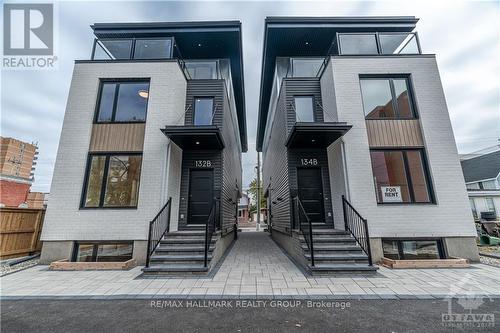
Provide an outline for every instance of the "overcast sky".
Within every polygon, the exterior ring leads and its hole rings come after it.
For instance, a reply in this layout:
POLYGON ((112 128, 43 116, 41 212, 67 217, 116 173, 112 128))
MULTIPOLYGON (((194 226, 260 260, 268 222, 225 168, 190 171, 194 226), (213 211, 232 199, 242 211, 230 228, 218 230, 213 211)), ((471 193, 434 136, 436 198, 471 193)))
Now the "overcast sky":
POLYGON ((210 20, 241 20, 243 27, 243 40, 246 98, 247 125, 249 146, 248 153, 243 155, 244 187, 253 179, 256 160, 255 146, 264 22, 265 16, 361 16, 414 15, 420 19, 417 26, 423 53, 436 53, 459 153, 465 153, 497 144, 500 136, 500 2, 420 1, 375 2, 333 1, 324 2, 273 1, 229 2, 102 2, 58 2, 56 15, 59 20, 58 47, 59 69, 50 71, 2 71, 1 120, 1 135, 13 137, 26 141, 37 141, 40 153, 35 175, 34 191, 50 191, 51 180, 72 72, 75 59, 89 59, 93 40, 90 25, 97 22, 189 21, 210 20))

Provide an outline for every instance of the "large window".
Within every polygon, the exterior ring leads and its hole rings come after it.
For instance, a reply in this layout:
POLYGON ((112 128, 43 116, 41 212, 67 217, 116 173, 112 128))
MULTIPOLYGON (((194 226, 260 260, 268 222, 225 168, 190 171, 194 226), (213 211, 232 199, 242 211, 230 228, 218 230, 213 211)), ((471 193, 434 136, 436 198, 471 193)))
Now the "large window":
POLYGON ((441 242, 440 240, 389 240, 383 239, 382 242, 384 257, 396 260, 408 260, 431 259, 440 259, 445 257, 441 242))
POLYGON ((80 262, 123 262, 132 259, 133 250, 133 246, 132 242, 127 242, 123 243, 77 243, 73 257, 73 261, 80 262))
POLYGON ((211 125, 214 112, 214 98, 210 97, 196 97, 194 101, 194 125, 211 125))
POLYGON ((363 105, 365 115, 367 119, 403 118, 415 118, 415 113, 413 109, 413 105, 409 91, 409 79, 405 77, 397 78, 382 78, 375 77, 371 78, 361 78, 360 81, 363 105))
POLYGON ((146 118, 147 105, 149 94, 149 82, 145 81, 102 81, 101 83, 96 118, 96 122, 144 122, 146 118))
POLYGON ((492 212, 496 212, 495 206, 493 198, 489 197, 487 198, 485 198, 486 203, 487 211, 492 212))
POLYGON ((294 105, 296 116, 296 122, 315 122, 314 115, 314 96, 294 96, 294 105))
POLYGON ((85 208, 114 207, 136 207, 138 202, 138 197, 140 178, 142 157, 140 154, 126 155, 117 155, 99 154, 89 156, 84 192, 81 206, 85 208))
POLYGON ((378 203, 428 203, 433 201, 423 156, 423 150, 371 150, 371 155, 372 167, 378 203))

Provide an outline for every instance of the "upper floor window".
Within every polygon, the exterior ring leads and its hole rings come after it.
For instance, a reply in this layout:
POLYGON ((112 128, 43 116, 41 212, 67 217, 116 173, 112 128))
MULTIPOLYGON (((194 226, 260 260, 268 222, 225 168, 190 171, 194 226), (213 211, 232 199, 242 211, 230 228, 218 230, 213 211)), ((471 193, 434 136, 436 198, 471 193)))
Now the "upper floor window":
POLYGON ((149 82, 145 81, 101 81, 96 118, 96 122, 144 122, 146 118, 147 105, 149 94, 149 82))
POLYGON ((214 98, 210 97, 196 97, 194 104, 194 125, 211 125, 214 112, 214 98))
POLYGON ((296 116, 296 122, 315 122, 314 115, 314 96, 294 96, 294 105, 296 116))
POLYGON ((373 175, 376 188, 378 203, 427 203, 432 202, 432 197, 430 189, 430 183, 424 162, 423 151, 418 149, 410 150, 371 150, 371 156, 373 175))
POLYGON ((371 78, 361 78, 360 81, 363 106, 364 112, 367 119, 400 118, 414 118, 415 114, 409 88, 409 79, 405 77, 397 78, 390 78, 375 77, 371 78))
POLYGON ((141 154, 129 154, 125 155, 109 154, 90 154, 88 162, 83 197, 81 206, 87 208, 112 207, 136 207, 138 202, 138 196, 140 179, 142 156, 141 154))

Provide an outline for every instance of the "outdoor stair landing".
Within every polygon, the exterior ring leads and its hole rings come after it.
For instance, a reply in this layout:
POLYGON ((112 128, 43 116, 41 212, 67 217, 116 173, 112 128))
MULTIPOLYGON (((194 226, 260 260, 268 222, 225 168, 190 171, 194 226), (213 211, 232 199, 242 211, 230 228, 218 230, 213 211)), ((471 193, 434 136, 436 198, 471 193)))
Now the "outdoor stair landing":
POLYGON ((149 266, 142 269, 145 275, 184 275, 188 274, 199 275, 205 275, 210 271, 213 253, 219 236, 216 232, 212 237, 207 257, 207 268, 204 264, 205 246, 205 230, 181 230, 167 233, 151 256, 149 266))

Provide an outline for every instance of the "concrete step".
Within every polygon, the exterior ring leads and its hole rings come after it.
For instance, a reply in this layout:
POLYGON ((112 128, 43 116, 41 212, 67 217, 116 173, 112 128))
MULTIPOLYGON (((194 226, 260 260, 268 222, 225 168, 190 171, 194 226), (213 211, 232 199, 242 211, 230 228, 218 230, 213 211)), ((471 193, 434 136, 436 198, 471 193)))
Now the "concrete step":
POLYGON ((313 235, 349 235, 349 232, 343 230, 333 229, 328 229, 324 228, 326 229, 313 229, 313 235))
POLYGON ((145 275, 162 275, 171 276, 191 274, 192 275, 204 275, 208 273, 210 267, 204 267, 203 264, 163 264, 161 265, 151 264, 150 267, 144 267, 142 270, 145 275))
MULTIPOLYGON (((315 261, 330 261, 334 262, 341 261, 367 261, 368 257, 363 253, 364 254, 319 254, 315 252, 315 253, 314 257, 315 261)), ((309 261, 311 258, 310 253, 306 253, 305 256, 309 261)))
POLYGON ((172 238, 172 237, 176 238, 185 237, 192 238, 205 237, 205 231, 200 231, 202 230, 198 231, 181 231, 171 232, 167 233, 166 238, 172 238))
POLYGON ((378 270, 378 266, 370 266, 367 264, 360 264, 356 263, 348 264, 327 264, 319 263, 314 266, 308 265, 308 269, 314 274, 342 273, 373 273, 378 270))
MULTIPOLYGON (((186 238, 188 237, 183 237, 181 238, 165 238, 160 241, 160 245, 167 244, 205 244, 205 238, 203 237, 198 237, 196 238, 192 237, 186 238)), ((217 239, 216 237, 212 237, 211 242, 212 243, 216 243, 217 239)))
MULTIPOLYGON (((204 262, 204 254, 198 255, 166 255, 154 254, 151 258, 151 265, 155 265, 171 264, 169 263, 176 264, 198 264, 204 262)), ((209 263, 212 258, 212 255, 210 253, 207 257, 209 263)))
MULTIPOLYGON (((338 235, 340 236, 327 236, 317 237, 313 235, 313 241, 314 245, 317 244, 321 243, 340 244, 357 244, 356 240, 354 238, 346 236, 338 235)), ((304 237, 300 237, 300 241, 303 243, 307 243, 304 237)))

